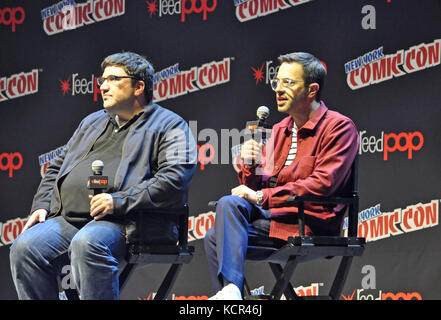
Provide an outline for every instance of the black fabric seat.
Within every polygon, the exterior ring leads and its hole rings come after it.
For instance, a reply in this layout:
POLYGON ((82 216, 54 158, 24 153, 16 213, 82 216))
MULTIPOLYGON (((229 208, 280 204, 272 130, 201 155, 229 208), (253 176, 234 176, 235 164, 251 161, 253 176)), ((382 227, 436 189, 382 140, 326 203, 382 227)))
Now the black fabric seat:
MULTIPOLYGON (((143 214, 156 214, 177 216, 179 237, 176 244, 164 244, 127 243, 126 262, 119 275, 119 287, 121 292, 127 283, 130 277, 138 266, 144 266, 150 264, 169 264, 171 265, 160 286, 153 300, 163 300, 167 298, 174 284, 183 265, 191 262, 194 250, 194 246, 188 246, 188 223, 189 209, 187 204, 180 209, 155 210, 155 212, 143 214)), ((66 295, 69 300, 75 300, 79 299, 76 289, 65 290, 66 295)))
POLYGON ((364 250, 365 239, 357 237, 358 227, 358 210, 359 206, 358 183, 358 158, 356 156, 351 169, 350 189, 350 194, 332 197, 322 197, 309 195, 301 196, 294 196, 287 199, 287 205, 297 206, 299 210, 299 236, 289 237, 287 243, 281 247, 262 243, 250 243, 247 254, 247 260, 256 260, 268 262, 276 280, 270 294, 266 295, 252 296, 245 278, 244 299, 269 299, 279 300, 285 294, 286 299, 315 299, 319 298, 336 300, 340 298, 353 258, 362 255, 364 250), (322 258, 331 258, 334 257, 342 257, 328 295, 316 297, 300 297, 296 294, 290 281, 299 262, 300 263, 322 258), (348 221, 348 227, 347 236, 305 236, 304 226, 305 222, 304 206, 306 202, 316 203, 325 205, 346 204, 346 214, 348 221), (263 255, 264 259, 254 259, 254 257, 263 255))

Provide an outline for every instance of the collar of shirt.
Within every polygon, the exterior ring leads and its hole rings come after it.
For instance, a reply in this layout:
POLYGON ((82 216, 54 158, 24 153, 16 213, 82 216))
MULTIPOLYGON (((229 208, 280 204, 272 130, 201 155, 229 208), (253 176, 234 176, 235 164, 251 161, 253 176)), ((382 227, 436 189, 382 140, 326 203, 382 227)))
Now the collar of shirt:
POLYGON ((119 116, 108 112, 108 117, 109 115, 110 120, 114 125, 118 127, 118 131, 122 129, 123 128, 127 127, 134 123, 144 112, 144 111, 141 112, 135 115, 129 120, 123 121, 125 120, 121 120, 119 116))
MULTIPOLYGON (((297 128, 297 132, 300 134, 303 130, 313 131, 320 121, 325 114, 328 109, 324 103, 325 102, 321 101, 319 108, 313 113, 311 118, 300 128, 297 128)), ((281 128, 285 127, 285 134, 288 135, 292 134, 292 130, 295 125, 294 118, 293 120, 292 116, 287 116, 282 122, 281 128)))
POLYGON ((124 120, 126 121, 119 119, 121 118, 117 115, 115 115, 115 121, 119 128, 122 128, 128 121, 129 120, 124 120))

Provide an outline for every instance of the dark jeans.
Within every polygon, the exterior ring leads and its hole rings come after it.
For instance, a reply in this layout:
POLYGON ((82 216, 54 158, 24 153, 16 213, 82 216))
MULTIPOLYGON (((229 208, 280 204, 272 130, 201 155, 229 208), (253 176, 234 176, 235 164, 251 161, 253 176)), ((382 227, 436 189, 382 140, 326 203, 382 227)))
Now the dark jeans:
POLYGON ((57 277, 65 266, 70 264, 72 276, 81 299, 119 299, 119 283, 118 279, 119 261, 123 260, 126 248, 124 226, 113 222, 99 220, 90 222, 79 230, 60 216, 47 220, 43 223, 38 223, 18 236, 12 244, 10 252, 10 261, 12 275, 19 299, 49 299, 53 300, 59 298, 57 277))
MULTIPOLYGON (((216 208, 216 215, 215 226, 207 231, 205 238, 205 249, 212 278, 213 288, 216 293, 223 287, 222 278, 235 284, 241 289, 243 285, 245 266, 245 262, 248 245, 250 238, 268 238, 270 226, 270 212, 250 203, 246 200, 240 197, 234 196, 224 196, 218 202, 216 208)), ((280 239, 280 245, 285 242, 280 239)))

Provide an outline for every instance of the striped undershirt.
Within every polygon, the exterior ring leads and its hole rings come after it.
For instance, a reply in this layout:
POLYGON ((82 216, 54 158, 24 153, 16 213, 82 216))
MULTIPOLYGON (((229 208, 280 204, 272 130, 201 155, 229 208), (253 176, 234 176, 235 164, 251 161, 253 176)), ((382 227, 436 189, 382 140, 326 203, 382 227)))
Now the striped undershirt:
MULTIPOLYGON (((284 168, 290 165, 293 161, 296 155, 297 149, 297 128, 295 124, 294 123, 292 130, 293 134, 292 135, 292 141, 290 150, 287 158, 283 167, 284 168)), ((275 187, 278 175, 271 177, 269 180, 269 187, 275 187)))

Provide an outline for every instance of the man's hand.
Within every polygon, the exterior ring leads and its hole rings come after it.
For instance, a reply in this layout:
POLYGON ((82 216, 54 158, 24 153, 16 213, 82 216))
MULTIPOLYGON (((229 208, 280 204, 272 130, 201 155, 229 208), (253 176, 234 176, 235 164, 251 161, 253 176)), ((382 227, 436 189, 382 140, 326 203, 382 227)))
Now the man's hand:
POLYGON ((258 164, 260 161, 262 154, 263 143, 259 143, 252 139, 250 139, 243 144, 241 150, 241 154, 240 156, 246 165, 250 166, 254 164, 258 164))
POLYGON ((95 219, 93 220, 98 220, 104 217, 105 215, 112 214, 114 209, 113 204, 113 199, 111 195, 107 193, 102 193, 94 196, 90 195, 89 194, 89 199, 91 199, 90 204, 90 215, 95 219))
POLYGON ((253 204, 257 204, 256 193, 257 192, 244 185, 239 185, 241 186, 236 187, 231 190, 231 194, 235 196, 241 197, 247 200, 251 203, 253 204))
POLYGON ((28 219, 25 225, 22 230, 22 232, 23 232, 31 227, 35 224, 37 223, 41 223, 45 222, 48 212, 46 209, 38 209, 34 211, 28 219))

